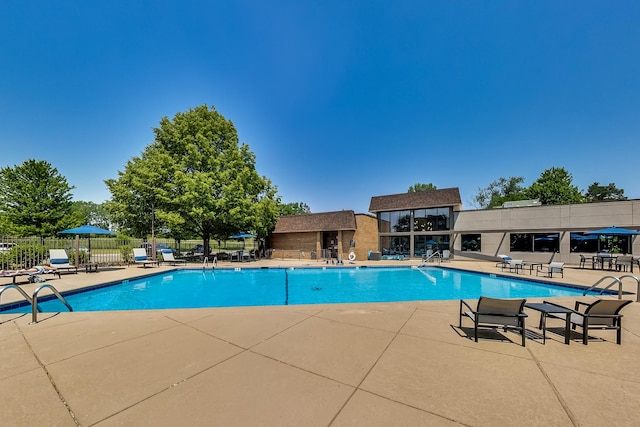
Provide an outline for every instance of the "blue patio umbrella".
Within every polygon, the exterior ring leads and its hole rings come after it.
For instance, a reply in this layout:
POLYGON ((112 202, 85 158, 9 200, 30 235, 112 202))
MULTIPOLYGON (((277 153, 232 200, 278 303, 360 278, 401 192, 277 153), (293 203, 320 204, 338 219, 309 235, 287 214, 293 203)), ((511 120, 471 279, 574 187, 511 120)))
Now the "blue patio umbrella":
POLYGON ((83 225, 78 227, 65 230, 59 232, 59 234, 92 234, 107 235, 111 235, 116 234, 115 232, 91 225, 83 225))
POLYGON ((253 238, 257 236, 247 233, 239 233, 229 237, 229 239, 238 239, 253 238))
POLYGON ((244 250, 245 242, 245 238, 255 238, 256 236, 252 234, 246 233, 237 233, 237 234, 230 236, 229 239, 233 239, 242 240, 243 242, 243 248, 244 250))
POLYGON ((91 225, 83 225, 81 226, 65 230, 59 232, 59 234, 89 235, 88 246, 89 251, 91 250, 90 237, 92 234, 97 235, 112 235, 117 234, 110 230, 105 229, 91 225))
POLYGON ((573 232, 572 235, 571 239, 576 240, 582 241, 593 240, 597 240, 599 236, 595 235, 573 235, 573 232))
MULTIPOLYGON (((640 232, 634 230, 622 228, 617 227, 613 226, 612 227, 604 228, 584 233, 586 235, 595 235, 618 236, 625 236, 640 235, 640 232)), ((630 271, 633 272, 633 261, 630 266, 630 271)))
POLYGON ((615 235, 619 236, 636 235, 640 235, 639 231, 611 226, 613 227, 604 228, 591 231, 583 233, 586 235, 615 235))

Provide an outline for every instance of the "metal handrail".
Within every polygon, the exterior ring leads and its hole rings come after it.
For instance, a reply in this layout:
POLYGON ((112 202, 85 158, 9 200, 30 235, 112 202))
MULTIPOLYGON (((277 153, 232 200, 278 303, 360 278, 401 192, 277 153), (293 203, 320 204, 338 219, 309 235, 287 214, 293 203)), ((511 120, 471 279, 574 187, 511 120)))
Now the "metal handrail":
MULTIPOLYGON (((18 286, 14 284, 8 284, 10 285, 6 285, 1 289, 0 290, 0 300, 2 295, 6 290, 11 289, 16 289, 33 307, 33 301, 31 297, 21 288, 18 286)), ((41 310, 36 304, 37 310, 37 311, 41 311, 41 310)))
POLYGON ((423 258, 421 266, 425 266, 425 263, 430 261, 433 258, 437 259, 437 262, 440 263, 441 261, 440 251, 436 251, 430 255, 424 259, 423 258))
POLYGON ((618 297, 618 299, 622 299, 622 281, 618 278, 614 276, 605 276, 600 279, 592 286, 583 293, 583 297, 584 296, 590 291, 597 287, 597 285, 601 283, 603 281, 609 278, 614 280, 608 285, 600 291, 600 296, 605 291, 615 284, 617 282, 619 286, 618 297))
POLYGON ((49 288, 53 293, 69 310, 70 312, 74 311, 70 305, 62 295, 51 285, 45 283, 36 289, 33 294, 32 301, 32 320, 31 324, 37 323, 37 304, 38 294, 41 290, 45 288, 49 288))
POLYGON ((639 302, 640 302, 640 278, 637 277, 631 274, 627 274, 622 276, 619 278, 621 280, 625 278, 630 278, 634 279, 637 283, 636 301, 639 302))

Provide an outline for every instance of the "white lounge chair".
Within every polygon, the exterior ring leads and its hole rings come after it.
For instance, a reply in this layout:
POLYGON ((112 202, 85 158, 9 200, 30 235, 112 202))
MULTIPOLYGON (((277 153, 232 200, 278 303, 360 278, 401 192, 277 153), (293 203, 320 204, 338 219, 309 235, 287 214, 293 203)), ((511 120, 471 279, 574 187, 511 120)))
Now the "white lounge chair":
POLYGON ((0 278, 7 277, 12 278, 12 283, 16 284, 17 277, 28 276, 28 281, 31 283, 37 281, 39 276, 43 274, 52 274, 57 275, 60 279, 60 271, 52 267, 41 267, 35 267, 28 269, 18 270, 0 271, 0 278))
POLYGON ((507 255, 499 254, 500 255, 496 255, 500 258, 501 262, 500 260, 497 264, 496 262, 496 267, 500 267, 503 269, 509 266, 509 261, 513 259, 511 257, 507 255))
POLYGON ((159 266, 159 261, 150 259, 147 256, 145 248, 133 248, 134 263, 138 264, 142 264, 143 268, 146 268, 147 265, 155 265, 159 266))
POLYGON ((547 266, 538 266, 536 273, 537 276, 541 272, 545 273, 545 276, 551 278, 553 277, 553 273, 560 273, 563 278, 564 262, 552 262, 547 266))
POLYGON ((77 267, 69 263, 69 259, 67 254, 64 249, 50 249, 49 251, 50 257, 49 262, 51 266, 55 268, 59 271, 63 270, 70 271, 74 271, 77 275, 77 267))
POLYGON ((451 254, 450 250, 444 250, 442 251, 441 260, 443 262, 449 262, 451 258, 451 254))
POLYGON ((175 265, 179 263, 181 264, 185 264, 187 260, 183 259, 177 259, 175 258, 172 250, 170 249, 163 249, 161 252, 163 258, 163 262, 172 263, 172 265, 175 265))

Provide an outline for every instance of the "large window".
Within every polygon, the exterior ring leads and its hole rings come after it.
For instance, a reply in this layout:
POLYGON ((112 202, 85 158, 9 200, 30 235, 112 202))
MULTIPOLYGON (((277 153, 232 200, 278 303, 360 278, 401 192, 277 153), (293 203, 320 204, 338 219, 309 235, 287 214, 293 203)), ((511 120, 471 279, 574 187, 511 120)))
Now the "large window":
POLYGON ((528 233, 511 233, 510 238, 510 250, 517 252, 558 252, 559 248, 559 233, 546 233, 542 234, 528 233))
POLYGON ((381 233, 392 232, 406 232, 410 231, 411 216, 411 212, 408 210, 404 211, 400 211, 384 212, 380 213, 379 220, 379 230, 381 233))
POLYGON ((598 252, 598 243, 599 237, 596 235, 586 235, 582 233, 570 233, 570 252, 581 253, 594 253, 598 252))
POLYGON ((450 229, 450 208, 433 208, 431 209, 419 209, 414 211, 414 231, 418 232, 421 231, 441 231, 450 229))
POLYGON ((418 236, 414 236, 414 256, 419 257, 427 253, 425 252, 430 249, 434 251, 438 251, 442 252, 442 250, 449 249, 450 243, 450 235, 420 235, 418 236))
POLYGON ((380 239, 380 246, 382 249, 382 255, 401 255, 410 256, 410 241, 409 236, 381 236, 380 239))
POLYGON ((481 234, 461 234, 462 247, 462 251, 481 251, 481 234))
POLYGON ((622 253, 626 254, 631 253, 631 239, 627 236, 599 235, 591 235, 580 233, 570 233, 570 251, 578 253, 583 252, 594 253, 599 252, 622 253))

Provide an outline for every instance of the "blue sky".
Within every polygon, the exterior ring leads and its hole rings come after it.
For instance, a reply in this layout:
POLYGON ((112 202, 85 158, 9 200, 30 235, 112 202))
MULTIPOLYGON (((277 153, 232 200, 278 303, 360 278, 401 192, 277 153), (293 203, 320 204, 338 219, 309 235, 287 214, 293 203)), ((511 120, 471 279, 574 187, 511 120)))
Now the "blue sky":
POLYGON ((640 143, 640 3, 629 1, 336 1, 332 0, 250 1, 68 1, 6 0, 0 3, 0 167, 17 165, 30 158, 49 161, 75 188, 74 199, 100 203, 110 197, 103 180, 116 177, 130 158, 140 154, 153 139, 153 131, 161 119, 203 104, 213 106, 236 126, 240 138, 257 156, 257 171, 273 180, 284 202, 306 202, 314 212, 348 209, 367 213, 371 196, 406 192, 415 183, 432 183, 439 188, 460 187, 464 209, 470 209, 475 193, 501 177, 523 176, 528 186, 550 167, 565 167, 573 176, 575 185, 584 191, 592 182, 615 183, 630 198, 640 198, 640 143))

